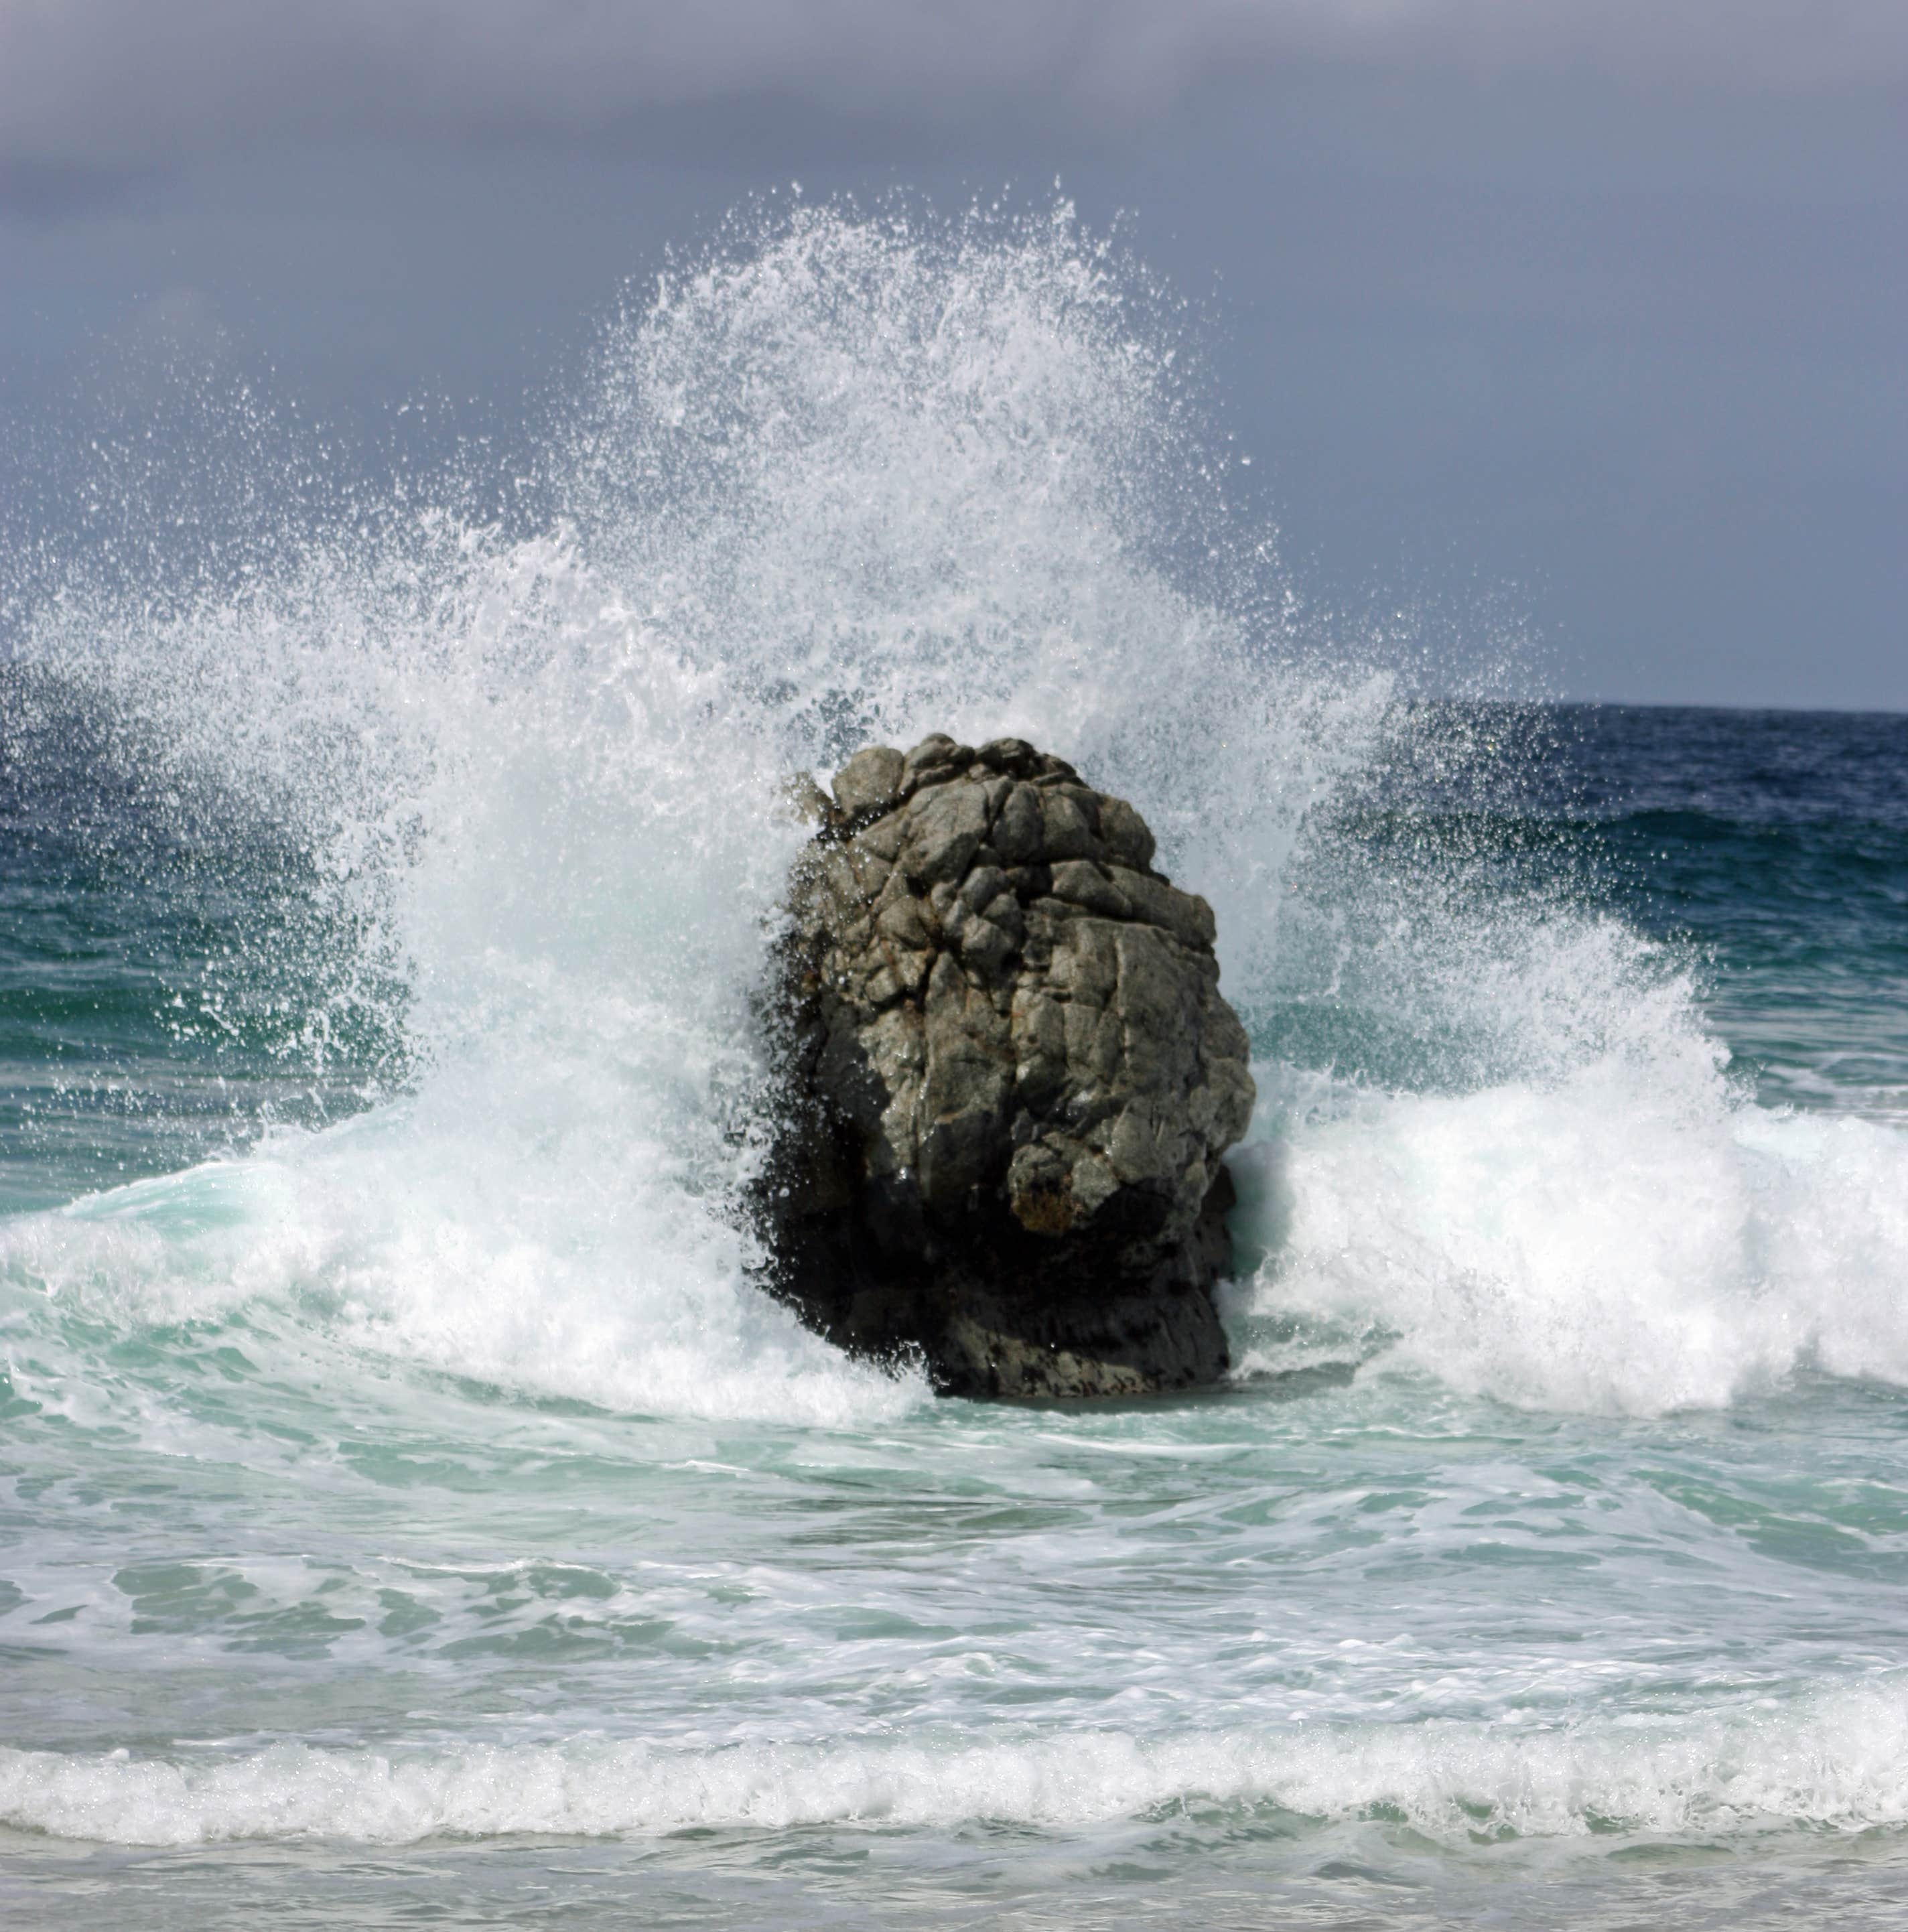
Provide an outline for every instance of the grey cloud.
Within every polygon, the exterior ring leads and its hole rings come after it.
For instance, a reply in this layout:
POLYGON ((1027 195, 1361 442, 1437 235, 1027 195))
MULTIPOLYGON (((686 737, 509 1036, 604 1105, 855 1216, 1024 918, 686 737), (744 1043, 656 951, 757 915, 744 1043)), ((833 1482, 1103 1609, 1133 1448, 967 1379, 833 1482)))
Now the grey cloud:
POLYGON ((1908 74, 1908 9, 1894 0, 316 0, 272 6, 234 0, 0 0, 0 169, 62 178, 125 171, 236 148, 310 137, 598 133, 694 104, 772 98, 870 117, 953 121, 974 114, 1038 112, 1102 128, 1144 124, 1210 77, 1307 62, 1370 68, 1591 70, 1628 84, 1795 90, 1898 86, 1908 74))
POLYGON ((95 212, 121 200, 127 182, 121 171, 102 170, 96 165, 46 162, 12 157, 0 147, 0 212, 27 222, 55 223, 76 215, 95 212))

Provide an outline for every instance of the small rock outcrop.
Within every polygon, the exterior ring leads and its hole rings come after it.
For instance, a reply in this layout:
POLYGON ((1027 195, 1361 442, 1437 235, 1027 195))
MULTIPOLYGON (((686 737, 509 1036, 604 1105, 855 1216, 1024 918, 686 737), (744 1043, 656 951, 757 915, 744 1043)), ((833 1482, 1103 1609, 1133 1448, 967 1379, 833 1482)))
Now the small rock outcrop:
POLYGON ((919 1352, 945 1393, 1018 1396, 1136 1394, 1213 1381, 1228 1364, 1211 1288, 1229 1265, 1225 1150, 1244 1132, 1255 1097, 1244 1029, 1219 991, 1211 909, 1154 870, 1154 838, 1132 806, 1088 787, 1070 766, 1011 738, 971 749, 936 734, 906 752, 881 746, 861 751, 835 776, 831 799, 805 781, 806 808, 820 825, 796 863, 771 1011, 784 1082, 781 1119, 760 1194, 778 1290, 826 1336, 857 1353, 919 1352))

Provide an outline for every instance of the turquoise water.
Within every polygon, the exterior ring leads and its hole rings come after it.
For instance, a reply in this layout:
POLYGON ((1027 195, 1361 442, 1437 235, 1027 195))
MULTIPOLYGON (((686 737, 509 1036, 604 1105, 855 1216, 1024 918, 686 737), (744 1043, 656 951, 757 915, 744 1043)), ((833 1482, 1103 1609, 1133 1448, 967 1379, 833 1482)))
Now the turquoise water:
POLYGON ((33 1925, 464 1924, 1893 1924, 1908 1906, 1908 720, 1416 701, 1395 668, 1306 628, 1255 537, 1236 530, 1156 313, 1064 223, 926 230, 816 214, 716 258, 613 328, 516 520, 413 513, 286 521, 221 562, 164 550, 119 574, 84 555, 24 604, 0 701, 0 1907, 33 1925), (1232 1382, 1191 1399, 1075 1408, 936 1402, 916 1376, 841 1358, 755 1292, 737 1198, 759 1090, 749 1002, 796 828, 774 806, 788 771, 932 727, 1047 743, 1147 812, 1174 875, 1214 899, 1227 988, 1254 1034, 1262 1104, 1239 1154, 1232 1382))

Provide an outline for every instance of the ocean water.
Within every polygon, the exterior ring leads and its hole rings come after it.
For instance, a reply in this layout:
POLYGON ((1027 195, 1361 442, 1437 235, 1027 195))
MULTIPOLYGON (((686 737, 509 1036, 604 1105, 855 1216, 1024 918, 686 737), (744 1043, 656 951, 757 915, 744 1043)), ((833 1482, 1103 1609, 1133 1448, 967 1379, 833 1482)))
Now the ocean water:
POLYGON ((20 1925, 1262 1926, 1901 1924, 1908 1892, 1908 719, 1561 706, 1511 652, 1474 657, 1456 698, 1419 652, 1309 609, 1248 516, 1168 295, 1057 211, 965 218, 795 208, 753 217, 632 297, 500 499, 458 478, 316 502, 250 399, 194 393, 177 457, 104 463, 105 528, 11 558, 0 683, 0 1912, 20 1925), (1030 736, 1142 808, 1174 876, 1214 902, 1226 988, 1254 1037, 1262 1106, 1238 1154, 1231 1381, 1188 1399, 1072 1407, 937 1402, 914 1372, 842 1358, 758 1292, 738 1212, 764 1103, 750 1002, 798 829, 776 802, 788 773, 930 729, 1030 736))

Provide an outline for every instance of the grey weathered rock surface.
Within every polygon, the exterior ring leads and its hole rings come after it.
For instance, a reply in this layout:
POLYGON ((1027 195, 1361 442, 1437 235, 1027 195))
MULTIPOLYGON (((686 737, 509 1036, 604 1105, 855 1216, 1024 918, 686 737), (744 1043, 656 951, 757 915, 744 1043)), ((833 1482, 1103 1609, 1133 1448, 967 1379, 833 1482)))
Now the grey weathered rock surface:
POLYGON ((1042 1395, 1136 1394, 1213 1380, 1227 1364, 1210 1289, 1229 1264, 1224 1150, 1244 1132, 1254 1099, 1244 1029, 1220 993, 1210 908, 1153 870, 1154 838, 1131 806, 1091 789, 1068 765, 1011 739, 970 749, 937 734, 908 751, 869 747, 836 775, 832 801, 806 788, 820 828, 796 864, 772 1015, 784 1063, 784 1114, 760 1195, 782 1292, 844 1346, 880 1354, 918 1347, 938 1386, 955 1394, 1042 1395))

